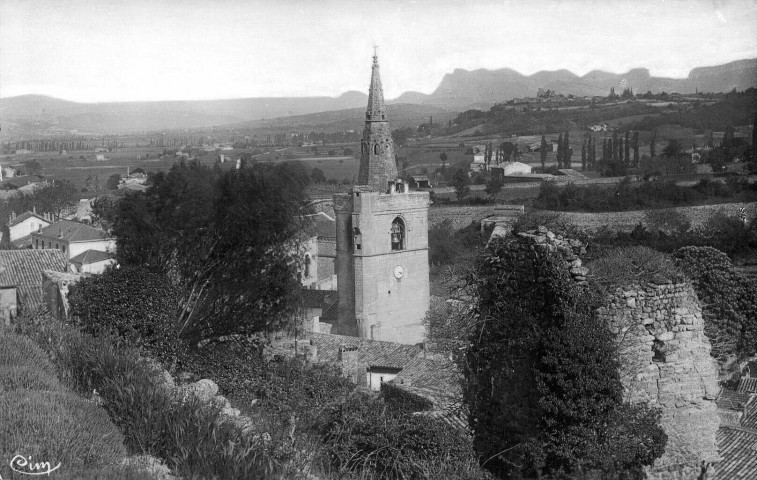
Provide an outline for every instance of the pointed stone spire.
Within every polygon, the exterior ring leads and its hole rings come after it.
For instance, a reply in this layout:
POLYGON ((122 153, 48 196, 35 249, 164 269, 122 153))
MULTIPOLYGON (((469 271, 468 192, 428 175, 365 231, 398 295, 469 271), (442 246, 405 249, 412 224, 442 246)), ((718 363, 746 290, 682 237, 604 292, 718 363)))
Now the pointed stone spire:
POLYGON ((361 157, 358 181, 360 185, 369 185, 381 192, 387 192, 389 182, 397 179, 397 170, 390 128, 387 120, 377 56, 374 50, 371 81, 364 132, 361 142, 361 157))
POLYGON ((383 91, 380 77, 378 61, 374 46, 374 51, 371 82, 369 91, 368 106, 366 113, 366 121, 386 121, 386 113, 385 109, 383 91))

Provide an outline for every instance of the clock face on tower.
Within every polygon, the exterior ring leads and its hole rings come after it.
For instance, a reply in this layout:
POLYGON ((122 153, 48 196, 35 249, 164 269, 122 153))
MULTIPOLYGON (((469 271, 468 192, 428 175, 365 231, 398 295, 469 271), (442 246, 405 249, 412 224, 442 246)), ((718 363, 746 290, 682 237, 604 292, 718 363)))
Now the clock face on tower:
POLYGON ((403 277, 404 273, 404 271, 403 267, 398 265, 399 266, 396 266, 394 270, 394 274, 395 278, 399 279, 403 277))

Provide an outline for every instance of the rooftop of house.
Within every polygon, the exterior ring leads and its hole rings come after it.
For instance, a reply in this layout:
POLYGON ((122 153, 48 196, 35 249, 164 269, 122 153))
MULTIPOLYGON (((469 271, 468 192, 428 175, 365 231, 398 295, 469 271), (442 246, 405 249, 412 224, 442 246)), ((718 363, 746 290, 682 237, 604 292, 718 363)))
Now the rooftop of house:
POLYGON ((741 426, 752 430, 757 434, 757 395, 752 395, 752 397, 747 403, 743 411, 744 412, 741 421, 741 426))
POLYGON ((440 358, 430 358, 419 356, 412 359, 391 382, 398 387, 429 400, 439 409, 454 404, 459 404, 462 395, 461 384, 462 375, 454 363, 446 359, 440 358))
POLYGON ((335 220, 324 212, 319 212, 315 214, 306 216, 313 222, 318 239, 335 239, 336 235, 336 224, 335 220))
POLYGON ((12 216, 7 225, 8 227, 12 227, 21 223, 26 220, 31 218, 35 218, 46 223, 50 224, 51 222, 47 219, 33 211, 28 211, 16 216, 12 216))
POLYGON ((352 347, 357 347, 358 357, 358 363, 366 367, 400 369, 404 368, 414 358, 422 354, 422 348, 417 345, 409 345, 348 336, 317 333, 311 333, 307 335, 317 347, 319 362, 339 362, 339 350, 341 346, 352 347))
POLYGON ((322 315, 320 317, 320 321, 325 322, 330 322, 332 323, 338 321, 338 316, 339 296, 337 291, 335 294, 330 296, 326 298, 324 303, 322 315))
POLYGON ((580 173, 573 169, 560 169, 555 172, 555 176, 564 176, 569 177, 573 179, 587 180, 589 178, 584 175, 580 173))
POLYGON ((719 451, 722 459, 717 465, 717 478, 722 480, 729 479, 738 479, 757 478, 757 456, 754 449, 757 444, 757 431, 742 430, 742 429, 730 427, 721 427, 718 431, 716 435, 719 451))
POLYGON ((43 270, 65 271, 67 263, 65 254, 56 249, 39 249, 37 250, 0 250, 0 288, 5 287, 34 286, 42 284, 43 270))
POLYGON ((744 377, 740 379, 740 382, 737 389, 738 392, 753 393, 757 393, 757 377, 744 377))
POLYGON ((34 234, 47 238, 72 242, 83 242, 90 241, 107 240, 111 238, 107 233, 103 231, 82 223, 69 220, 61 220, 40 230, 40 231, 34 234))
POLYGON ((70 263, 80 265, 86 265, 96 263, 101 261, 113 259, 113 256, 109 253, 91 249, 85 251, 69 260, 70 263))
POLYGON ((308 308, 327 308, 334 302, 328 302, 330 296, 336 295, 336 291, 332 290, 326 290, 306 289, 301 289, 301 294, 304 306, 308 308))
POLYGON ((743 412, 744 408, 754 394, 752 394, 745 392, 739 392, 723 388, 716 399, 716 404, 718 408, 743 412))
POLYGON ((757 478, 757 455, 755 455, 755 449, 757 445, 757 393, 752 393, 741 391, 741 387, 749 387, 752 382, 743 382, 743 380, 757 380, 749 377, 742 379, 738 391, 723 389, 716 400, 718 408, 742 412, 738 425, 728 425, 722 424, 717 433, 717 442, 722 461, 717 464, 717 478, 722 480, 729 479, 736 479, 757 478))

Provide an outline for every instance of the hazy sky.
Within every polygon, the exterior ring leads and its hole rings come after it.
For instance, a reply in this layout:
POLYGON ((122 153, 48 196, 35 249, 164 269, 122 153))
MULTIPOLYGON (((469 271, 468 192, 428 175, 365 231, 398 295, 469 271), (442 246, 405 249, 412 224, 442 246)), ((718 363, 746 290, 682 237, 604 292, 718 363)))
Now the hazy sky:
POLYGON ((647 67, 656 76, 685 77, 693 67, 720 64, 739 59, 757 57, 757 0, 718 1, 602 0, 555 1, 355 0, 0 0, 0 97, 37 93, 78 101, 170 100, 271 96, 338 95, 349 90, 367 91, 373 44, 377 42, 386 97, 393 98, 408 90, 432 93, 445 74, 455 69, 495 69, 509 67, 524 74, 566 68, 580 75, 597 68, 621 74, 633 67, 647 67))

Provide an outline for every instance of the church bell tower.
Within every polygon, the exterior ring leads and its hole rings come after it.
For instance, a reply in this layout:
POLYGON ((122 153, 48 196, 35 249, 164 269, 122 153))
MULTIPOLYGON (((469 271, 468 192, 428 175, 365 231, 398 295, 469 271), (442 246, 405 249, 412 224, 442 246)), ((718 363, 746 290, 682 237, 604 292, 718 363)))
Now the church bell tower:
POLYGON ((339 297, 339 314, 337 323, 333 326, 332 333, 411 344, 422 342, 425 336, 423 322, 429 306, 428 225, 429 196, 427 192, 410 192, 407 184, 397 177, 396 163, 380 77, 378 59, 374 52, 370 89, 364 129, 361 141, 361 156, 359 174, 359 185, 352 188, 351 193, 334 195, 334 206, 337 227, 336 240, 336 266, 339 297))

